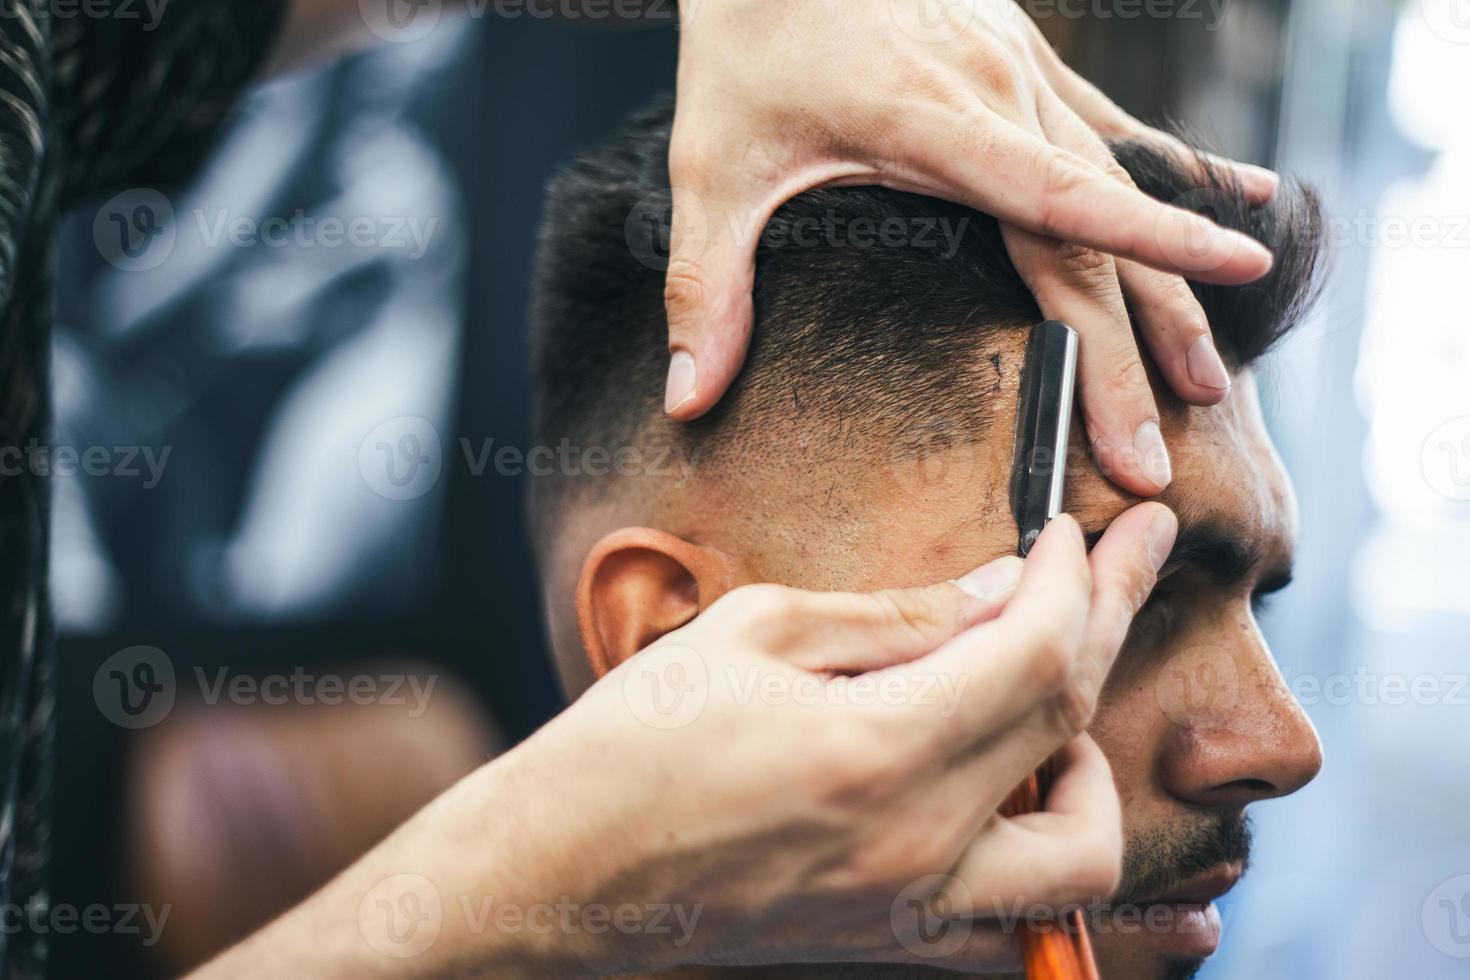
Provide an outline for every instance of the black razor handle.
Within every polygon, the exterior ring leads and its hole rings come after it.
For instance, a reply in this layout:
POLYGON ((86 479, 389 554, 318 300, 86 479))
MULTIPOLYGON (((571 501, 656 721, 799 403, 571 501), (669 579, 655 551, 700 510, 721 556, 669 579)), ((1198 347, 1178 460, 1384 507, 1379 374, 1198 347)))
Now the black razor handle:
POLYGON ((1030 334, 1021 375, 1017 424, 1012 463, 1010 500, 1019 535, 1018 553, 1025 558, 1049 520, 1061 512, 1075 385, 1079 339, 1076 331, 1061 321, 1049 320, 1036 325, 1030 334))

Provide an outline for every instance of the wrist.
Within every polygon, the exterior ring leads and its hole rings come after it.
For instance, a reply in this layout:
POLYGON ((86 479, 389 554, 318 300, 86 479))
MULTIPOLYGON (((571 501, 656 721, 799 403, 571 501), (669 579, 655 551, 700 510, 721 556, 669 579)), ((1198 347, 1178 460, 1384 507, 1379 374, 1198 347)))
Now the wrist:
POLYGON ((453 873, 469 887, 445 895, 445 920, 472 934, 480 966, 490 965, 494 976, 565 977, 638 974, 670 969, 692 962, 701 909, 691 910, 650 885, 651 871, 641 845, 650 836, 640 828, 642 806, 618 806, 628 797, 627 774, 578 764, 587 757, 580 738, 565 739, 555 721, 550 728, 466 779, 442 804, 455 827, 443 833, 459 844, 441 849, 462 867, 467 858, 477 866, 470 874, 453 873))

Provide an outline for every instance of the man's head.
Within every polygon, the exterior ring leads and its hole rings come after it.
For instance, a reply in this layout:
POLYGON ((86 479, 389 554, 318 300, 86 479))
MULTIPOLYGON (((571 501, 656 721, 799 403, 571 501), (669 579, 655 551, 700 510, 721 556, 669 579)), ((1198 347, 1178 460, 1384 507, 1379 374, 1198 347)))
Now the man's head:
MULTIPOLYGON (((817 190, 792 200, 767 226, 757 258, 755 337, 744 372, 719 406, 698 423, 670 423, 661 412, 666 351, 659 235, 667 230, 667 105, 640 115, 614 143, 577 161, 552 184, 536 286, 540 443, 558 449, 556 474, 536 481, 532 499, 544 592, 558 667, 569 693, 692 618, 730 588, 756 581, 854 591, 915 586, 954 576, 1015 549, 1007 493, 1019 370, 1028 328, 1041 314, 1008 260, 994 219, 932 199, 872 188, 817 190)), ((1294 522, 1292 493, 1263 425, 1250 366, 1300 316, 1317 273, 1320 218, 1311 195, 1290 188, 1265 207, 1248 207, 1232 186, 1185 176, 1172 160, 1139 146, 1122 146, 1116 154, 1141 188, 1252 234, 1276 251, 1277 265, 1266 279, 1244 287, 1195 287, 1236 383, 1227 401, 1208 410, 1185 405, 1154 384, 1176 476, 1163 497, 1182 522, 1177 550, 1111 675, 1091 732, 1108 755, 1123 802, 1128 843, 1121 899, 1146 903, 1166 898, 1179 922, 1245 863, 1247 803, 1296 791, 1321 764, 1315 734, 1286 689, 1253 621, 1252 605, 1289 578, 1294 522)), ((1108 977, 1157 978, 1188 972, 1205 948, 1198 936, 1141 922, 1097 934, 1098 955, 1108 977)), ((1066 509, 1095 534, 1133 502, 1090 465, 1079 443, 1069 466, 1066 509)), ((908 975, 868 966, 842 976, 908 975)))

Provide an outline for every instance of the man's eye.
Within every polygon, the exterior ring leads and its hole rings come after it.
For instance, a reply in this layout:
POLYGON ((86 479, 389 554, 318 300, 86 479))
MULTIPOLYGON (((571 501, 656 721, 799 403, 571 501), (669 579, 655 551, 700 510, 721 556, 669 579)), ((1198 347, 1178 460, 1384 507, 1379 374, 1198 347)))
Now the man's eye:
POLYGON ((1291 584, 1291 571, 1285 571, 1268 577, 1259 583, 1251 595, 1250 600, 1253 614, 1258 618, 1268 611, 1274 602, 1275 596, 1291 584))

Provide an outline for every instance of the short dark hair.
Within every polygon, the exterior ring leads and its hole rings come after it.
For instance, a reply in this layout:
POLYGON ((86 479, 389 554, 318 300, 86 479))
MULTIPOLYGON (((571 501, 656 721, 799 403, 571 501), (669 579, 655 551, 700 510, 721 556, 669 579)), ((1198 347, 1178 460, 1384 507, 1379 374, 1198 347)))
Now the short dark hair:
MULTIPOLYGON (((1007 256, 996 219, 958 204, 877 187, 813 189, 783 205, 768 224, 757 251, 756 328, 745 367, 729 394, 703 420, 665 430, 705 451, 748 434, 775 412, 817 424, 868 420, 877 436, 913 427, 916 412, 938 413, 970 439, 986 427, 990 376, 983 389, 965 380, 983 378, 975 357, 990 329, 1027 327, 1041 318, 1036 303, 1007 256), (834 229, 865 229, 866 246, 818 234, 795 246, 801 229, 834 229), (953 243, 921 239, 925 228, 955 231, 953 243), (873 242, 887 228, 904 230, 891 241, 873 242)), ((661 416, 667 356, 663 287, 655 230, 668 225, 668 150, 673 103, 665 98, 637 114, 613 140, 570 163, 551 183, 542 231, 533 302, 537 387, 537 442, 608 446, 637 445, 640 433, 661 416)), ((1114 145, 1114 154, 1144 192, 1201 212, 1270 246, 1277 261, 1267 277, 1242 287, 1192 283, 1225 360, 1240 368, 1259 358, 1295 324, 1313 299, 1321 268, 1322 215, 1314 192, 1290 182, 1266 205, 1250 205, 1228 175, 1202 161, 1200 173, 1189 173, 1177 158, 1141 143, 1114 145)))

